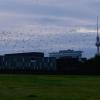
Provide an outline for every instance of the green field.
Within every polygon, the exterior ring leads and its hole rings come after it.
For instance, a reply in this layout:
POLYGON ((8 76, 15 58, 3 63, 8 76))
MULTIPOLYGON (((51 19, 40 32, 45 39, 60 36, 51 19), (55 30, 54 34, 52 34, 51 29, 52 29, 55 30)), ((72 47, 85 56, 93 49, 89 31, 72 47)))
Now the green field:
POLYGON ((70 76, 64 75, 60 76, 54 75, 0 75, 0 100, 100 100, 100 77, 98 76, 70 76))

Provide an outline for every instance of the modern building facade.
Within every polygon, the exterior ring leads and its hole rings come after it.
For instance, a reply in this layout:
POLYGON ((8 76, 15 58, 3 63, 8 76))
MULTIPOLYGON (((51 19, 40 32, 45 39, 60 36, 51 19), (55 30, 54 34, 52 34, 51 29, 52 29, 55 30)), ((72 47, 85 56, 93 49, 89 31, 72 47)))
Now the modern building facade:
POLYGON ((44 53, 34 52, 30 52, 26 53, 22 53, 10 54, 5 54, 5 55, 0 57, 0 70, 3 71, 18 72, 40 72, 51 71, 55 71, 56 69, 56 59, 52 57, 44 57, 44 53))
POLYGON ((82 51, 78 51, 70 50, 60 50, 62 51, 51 53, 48 55, 51 57, 55 57, 56 59, 65 58, 73 58, 80 59, 82 56, 82 51))

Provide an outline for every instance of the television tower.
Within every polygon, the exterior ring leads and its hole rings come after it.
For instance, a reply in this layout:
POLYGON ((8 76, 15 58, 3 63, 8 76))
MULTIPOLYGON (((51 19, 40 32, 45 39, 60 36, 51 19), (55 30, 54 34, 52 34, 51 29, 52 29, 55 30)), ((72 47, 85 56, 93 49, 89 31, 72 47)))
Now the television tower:
POLYGON ((97 54, 95 55, 100 56, 100 43, 99 34, 98 30, 99 32, 98 28, 99 30, 98 25, 98 15, 97 18, 97 34, 96 41, 97 53, 97 54))

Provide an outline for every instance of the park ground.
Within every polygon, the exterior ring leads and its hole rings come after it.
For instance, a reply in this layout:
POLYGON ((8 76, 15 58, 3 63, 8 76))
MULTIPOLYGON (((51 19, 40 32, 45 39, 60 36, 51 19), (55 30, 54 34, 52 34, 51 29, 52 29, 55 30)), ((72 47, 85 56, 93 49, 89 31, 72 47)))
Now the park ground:
POLYGON ((1 76, 0 74, 0 100, 100 100, 100 76, 90 76, 82 75, 84 76, 72 75, 7 75, 2 74, 1 76))

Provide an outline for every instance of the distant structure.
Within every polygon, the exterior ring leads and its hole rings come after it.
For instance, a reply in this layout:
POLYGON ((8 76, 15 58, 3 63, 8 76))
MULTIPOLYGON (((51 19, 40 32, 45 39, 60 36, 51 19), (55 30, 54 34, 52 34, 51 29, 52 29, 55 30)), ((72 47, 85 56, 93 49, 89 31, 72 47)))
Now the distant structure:
POLYGON ((70 58, 81 59, 82 57, 82 51, 76 51, 72 50, 68 49, 70 50, 62 50, 58 52, 49 53, 50 58, 51 57, 55 57, 56 59, 65 58, 70 58))
POLYGON ((45 57, 43 52, 28 52, 24 53, 21 53, 7 54, 0 56, 0 72, 16 72, 14 73, 23 72, 23 73, 27 72, 31 73, 38 72, 42 73, 43 72, 52 72, 56 70, 56 59, 52 57, 45 57))
POLYGON ((97 32, 96 43, 97 51, 96 55, 99 56, 100 56, 100 42, 98 29, 98 15, 97 17, 97 32))

